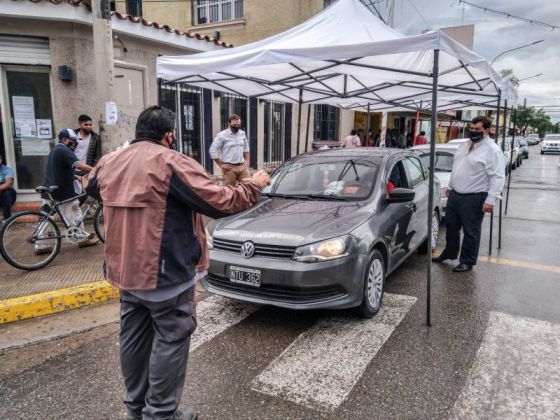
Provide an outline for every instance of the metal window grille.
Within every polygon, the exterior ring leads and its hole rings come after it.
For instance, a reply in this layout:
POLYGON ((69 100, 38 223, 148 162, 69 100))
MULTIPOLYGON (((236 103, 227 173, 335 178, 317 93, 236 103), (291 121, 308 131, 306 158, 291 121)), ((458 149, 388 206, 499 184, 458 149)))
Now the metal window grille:
POLYGON ((284 159, 284 143, 283 145, 285 122, 285 104, 281 102, 267 101, 264 107, 264 166, 273 166, 280 165, 284 159))
POLYGON ((126 11, 128 15, 131 15, 137 17, 142 17, 142 0, 126 0, 126 11))
POLYGON ((326 140, 333 141, 338 139, 339 113, 339 109, 336 107, 320 104, 322 105, 315 105, 314 139, 315 141, 326 140))
POLYGON ((161 85, 159 93, 159 104, 176 112, 177 118, 177 128, 178 150, 196 160, 204 166, 205 156, 205 147, 203 139, 202 96, 202 89, 186 84, 180 84, 176 85, 161 85))
POLYGON ((243 18, 243 0, 195 0, 194 6, 195 8, 195 19, 194 24, 196 25, 200 24, 213 23, 243 18))
POLYGON ((222 127, 224 129, 228 127, 228 119, 230 115, 235 114, 241 116, 241 125, 248 135, 248 102, 245 97, 229 93, 221 93, 220 114, 221 115, 222 127))

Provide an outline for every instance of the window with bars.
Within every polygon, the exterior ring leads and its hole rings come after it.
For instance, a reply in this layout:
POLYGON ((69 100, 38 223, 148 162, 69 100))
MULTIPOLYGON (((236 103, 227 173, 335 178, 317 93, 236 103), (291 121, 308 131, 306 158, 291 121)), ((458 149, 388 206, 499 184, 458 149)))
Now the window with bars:
POLYGON ((193 0, 194 12, 193 14, 194 18, 194 25, 214 23, 238 19, 243 18, 243 0, 193 0))
POLYGON ((315 105, 314 116, 315 114, 314 127, 314 141, 326 140, 331 141, 338 140, 339 115, 339 108, 323 104, 319 105, 315 105))
POLYGON ((266 101, 264 108, 264 166, 271 166, 280 165, 284 159, 284 147, 283 140, 284 138, 285 104, 281 102, 270 102, 266 101))
POLYGON ((126 0, 126 13, 133 16, 138 17, 142 17, 142 0, 126 0))
POLYGON ((248 112, 248 102, 246 98, 238 95, 227 93, 221 93, 220 112, 221 119, 222 125, 222 129, 228 128, 228 119, 230 115, 235 114, 241 116, 241 128, 248 134, 248 122, 247 118, 248 112))

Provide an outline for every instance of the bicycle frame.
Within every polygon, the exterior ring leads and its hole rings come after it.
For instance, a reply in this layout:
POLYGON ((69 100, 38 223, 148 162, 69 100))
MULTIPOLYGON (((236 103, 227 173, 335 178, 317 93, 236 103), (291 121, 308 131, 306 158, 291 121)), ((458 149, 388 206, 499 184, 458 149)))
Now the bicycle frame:
MULTIPOLYGON (((70 227, 68 222, 60 209, 61 206, 88 196, 86 193, 81 194, 65 200, 57 202, 52 197, 50 193, 47 193, 50 203, 52 203, 51 209, 53 209, 59 217, 64 227, 67 229, 70 227)), ((76 227, 80 227, 82 225, 86 215, 93 206, 95 201, 89 204, 85 212, 83 212, 82 217, 76 222, 78 222, 76 227)))

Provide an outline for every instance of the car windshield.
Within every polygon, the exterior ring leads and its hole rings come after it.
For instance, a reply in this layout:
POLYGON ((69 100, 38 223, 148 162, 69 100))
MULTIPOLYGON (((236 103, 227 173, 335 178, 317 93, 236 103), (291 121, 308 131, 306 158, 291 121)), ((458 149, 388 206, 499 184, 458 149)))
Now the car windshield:
POLYGON ((526 146, 528 145, 527 141, 523 140, 521 140, 519 141, 522 146, 526 146))
POLYGON ((271 185, 263 190, 263 195, 307 199, 324 199, 341 200, 364 199, 371 194, 379 167, 372 162, 358 158, 353 158, 334 157, 327 159, 299 159, 287 162, 273 174, 271 185))
MULTIPOLYGON (((452 153, 444 152, 436 152, 435 159, 435 172, 451 172, 453 164, 454 155, 452 153)), ((430 167, 430 157, 429 153, 420 156, 423 164, 428 168, 430 167)))
POLYGON ((553 140, 560 140, 560 135, 547 135, 544 140, 548 140, 546 141, 553 140))

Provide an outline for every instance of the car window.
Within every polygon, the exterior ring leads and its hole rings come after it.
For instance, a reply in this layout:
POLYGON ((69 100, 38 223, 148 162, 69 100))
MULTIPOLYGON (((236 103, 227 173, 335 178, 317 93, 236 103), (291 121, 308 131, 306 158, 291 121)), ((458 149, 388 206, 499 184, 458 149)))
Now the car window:
POLYGON ((406 168, 408 176, 409 184, 412 188, 416 187, 419 184, 424 181, 424 172, 421 162, 416 158, 408 157, 404 159, 404 164, 406 168))
MULTIPOLYGON (((435 172, 451 172, 453 164, 454 155, 449 152, 441 152, 436 151, 435 158, 435 172)), ((420 161, 421 159, 423 165, 427 173, 427 169, 430 165, 430 157, 429 152, 420 156, 420 161)))
POLYGON ((406 175, 404 170, 402 166, 402 162, 400 161, 393 165, 390 169, 386 178, 388 182, 393 184, 393 188, 408 188, 408 183, 406 175))
POLYGON ((273 175, 270 186, 262 192, 266 194, 272 194, 294 196, 311 196, 339 197, 353 199, 363 199, 368 197, 371 193, 377 174, 378 167, 369 161, 357 159, 339 158, 337 160, 301 159, 287 162, 273 175))

